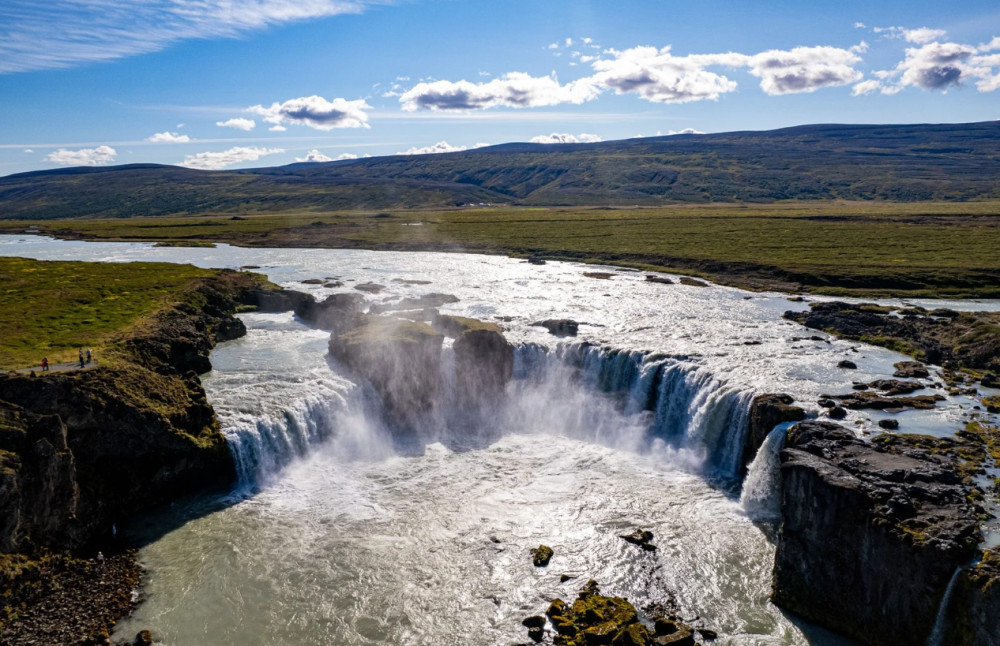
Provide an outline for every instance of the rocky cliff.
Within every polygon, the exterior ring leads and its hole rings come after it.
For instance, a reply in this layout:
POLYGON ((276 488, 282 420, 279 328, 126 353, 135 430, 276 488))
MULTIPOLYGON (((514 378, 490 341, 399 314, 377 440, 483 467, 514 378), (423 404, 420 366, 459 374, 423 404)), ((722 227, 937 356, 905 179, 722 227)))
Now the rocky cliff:
POLYGON ((981 537, 978 526, 979 509, 968 500, 969 491, 963 480, 962 448, 958 440, 912 436, 884 436, 884 440, 869 444, 857 438, 848 429, 829 422, 806 421, 791 428, 781 455, 782 520, 774 566, 772 599, 776 604, 809 620, 869 644, 888 645, 925 644, 949 582, 956 569, 972 560, 981 537))
POLYGON ((39 548, 73 549, 109 539, 112 525, 137 512, 204 486, 229 483, 235 476, 231 458, 197 374, 211 369, 208 354, 216 342, 244 335, 244 325, 232 315, 240 305, 253 305, 265 290, 259 276, 222 271, 214 277, 195 282, 172 303, 120 335, 98 368, 81 371, 30 375, 11 373, 0 377, 0 552, 34 551, 39 548))
POLYGON ((957 646, 972 646, 986 644, 1000 644, 1000 554, 995 551, 986 551, 978 563, 964 570, 959 574, 948 610, 948 621, 944 624, 947 641, 943 642, 957 646))

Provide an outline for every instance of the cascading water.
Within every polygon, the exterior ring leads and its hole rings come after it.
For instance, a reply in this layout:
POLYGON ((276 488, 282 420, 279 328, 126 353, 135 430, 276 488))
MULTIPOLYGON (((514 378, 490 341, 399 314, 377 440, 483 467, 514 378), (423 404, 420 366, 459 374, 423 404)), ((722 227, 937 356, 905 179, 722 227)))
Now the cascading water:
POLYGON ((741 503, 748 516, 756 520, 777 520, 780 516, 780 452, 784 445, 787 430, 792 423, 784 423, 777 426, 769 433, 750 465, 743 483, 741 495, 741 503))
MULTIPOLYGON (((566 391, 572 390, 574 378, 591 394, 600 393, 617 401, 617 423, 623 418, 630 421, 614 431, 610 445, 633 450, 654 450, 660 447, 682 454, 689 465, 700 465, 703 472, 730 480, 739 479, 750 405, 754 394, 730 386, 707 369, 686 357, 671 357, 638 351, 626 351, 584 344, 561 345, 549 353, 535 344, 519 346, 515 355, 515 378, 531 382, 534 388, 544 387, 548 407, 557 406, 564 418, 573 418, 573 412, 565 410, 566 391)), ((587 420, 580 420, 580 430, 585 432, 587 420)))

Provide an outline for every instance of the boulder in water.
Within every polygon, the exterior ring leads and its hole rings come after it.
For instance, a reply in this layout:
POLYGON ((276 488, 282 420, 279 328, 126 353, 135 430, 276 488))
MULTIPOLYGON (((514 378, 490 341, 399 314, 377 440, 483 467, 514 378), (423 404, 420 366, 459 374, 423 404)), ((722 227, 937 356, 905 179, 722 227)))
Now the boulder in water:
POLYGON ((893 376, 903 378, 925 378, 929 377, 929 372, 924 364, 916 361, 902 361, 894 364, 895 371, 893 376))
POLYGON ((653 275, 645 275, 645 281, 660 284, 664 284, 671 285, 675 282, 669 278, 661 276, 653 275))
POLYGON ((531 325, 544 327, 552 334, 556 336, 569 336, 576 337, 579 325, 577 321, 570 319, 548 319, 542 321, 536 322, 531 325))
POLYGON ((841 360, 837 365, 838 368, 845 369, 857 369, 857 364, 852 361, 848 360, 841 360))
POLYGON ((549 547, 543 544, 532 551, 532 560, 535 567, 546 567, 553 555, 553 550, 549 547))
POLYGON ((360 323, 360 317, 364 304, 364 298, 361 294, 349 293, 336 293, 329 296, 320 302, 310 299, 296 307, 295 312, 300 318, 314 324, 323 329, 333 329, 339 332, 344 332, 354 327, 360 323))
POLYGON ((706 282, 686 276, 679 277, 680 284, 688 286, 701 287, 707 287, 708 285, 706 282))
POLYGON ((386 286, 372 282, 366 282, 354 286, 354 289, 360 291, 368 293, 377 294, 384 290, 386 286))
POLYGON ((646 551, 654 551, 658 548, 652 543, 653 537, 653 533, 647 530, 638 530, 626 535, 620 535, 621 538, 630 543, 638 546, 646 551))

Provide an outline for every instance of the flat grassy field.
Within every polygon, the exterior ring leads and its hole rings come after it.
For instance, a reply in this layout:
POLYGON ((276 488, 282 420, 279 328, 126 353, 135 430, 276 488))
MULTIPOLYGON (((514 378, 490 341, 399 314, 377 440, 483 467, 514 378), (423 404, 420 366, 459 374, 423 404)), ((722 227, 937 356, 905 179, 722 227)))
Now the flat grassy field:
POLYGON ((35 229, 58 237, 90 239, 163 241, 198 244, 214 240, 247 246, 353 248, 468 251, 568 259, 686 272, 737 286, 833 294, 1000 298, 1000 201, 977 202, 887 203, 795 202, 764 205, 722 205, 639 208, 480 208, 370 212, 298 212, 242 215, 0 222, 0 232, 35 229))
POLYGON ((0 310, 0 369, 7 370, 38 366, 44 356, 53 363, 76 360, 78 348, 93 348, 99 361, 115 351, 106 344, 117 333, 127 329, 171 301, 181 288, 202 277, 210 276, 215 272, 184 265, 157 263, 139 263, 121 264, 70 262, 44 262, 19 258, 0 258, 0 289, 3 305, 0 310))

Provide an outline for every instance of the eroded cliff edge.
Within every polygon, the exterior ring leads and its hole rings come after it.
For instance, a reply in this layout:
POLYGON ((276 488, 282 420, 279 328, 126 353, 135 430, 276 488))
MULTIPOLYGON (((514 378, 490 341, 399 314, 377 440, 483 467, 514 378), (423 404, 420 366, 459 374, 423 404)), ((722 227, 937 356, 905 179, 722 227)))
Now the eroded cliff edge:
MULTIPOLYGON (((0 629, 7 639, 12 619, 30 616, 29 607, 50 589, 49 563, 65 563, 56 570, 68 573, 82 568, 73 558, 111 547, 114 527, 136 513, 205 487, 230 485, 235 476, 232 458, 197 374, 210 370, 209 353, 217 342, 243 336, 246 327, 233 314, 243 308, 290 309, 289 299, 258 275, 224 270, 191 282, 162 307, 115 337, 97 368, 77 371, 0 375, 0 551, 5 589, 11 592, 4 598, 0 629)), ((57 637, 69 644, 99 639, 103 629, 93 622, 85 626, 69 626, 57 637)), ((91 609, 105 624, 129 608, 91 609)))
MULTIPOLYGON (((926 644, 952 576, 976 558, 981 537, 979 525, 983 512, 968 476, 978 467, 981 449, 963 439, 885 434, 868 443, 856 437, 850 430, 831 422, 807 421, 790 428, 781 458, 781 526, 774 565, 772 601, 809 620, 872 645, 926 644)), ((991 601, 980 597, 981 617, 997 616, 996 594, 991 601)), ((971 632, 993 629, 987 625, 967 628, 971 632)))

